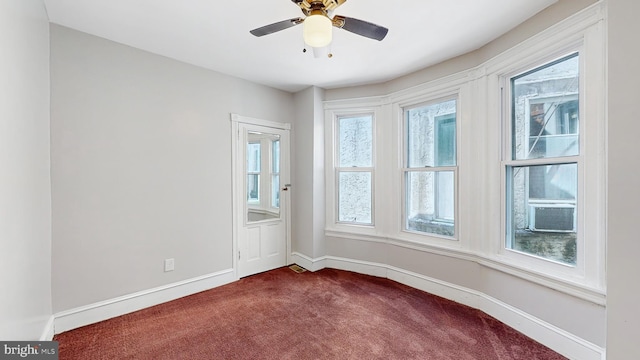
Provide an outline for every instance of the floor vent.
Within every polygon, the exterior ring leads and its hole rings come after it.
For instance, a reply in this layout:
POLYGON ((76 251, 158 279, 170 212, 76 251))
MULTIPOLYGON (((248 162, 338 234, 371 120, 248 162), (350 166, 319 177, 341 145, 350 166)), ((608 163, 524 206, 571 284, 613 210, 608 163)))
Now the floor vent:
POLYGON ((299 266, 294 264, 288 267, 293 271, 297 273, 301 273, 306 271, 307 270, 299 266))

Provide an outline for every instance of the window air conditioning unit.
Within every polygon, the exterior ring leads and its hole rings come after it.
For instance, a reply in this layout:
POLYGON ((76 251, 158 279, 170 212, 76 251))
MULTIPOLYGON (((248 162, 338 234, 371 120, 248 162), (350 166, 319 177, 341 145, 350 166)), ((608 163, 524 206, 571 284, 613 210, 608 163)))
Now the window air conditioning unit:
POLYGON ((576 232, 576 216, 575 205, 569 204, 537 204, 535 205, 530 205, 529 222, 529 227, 531 231, 550 232, 576 232))

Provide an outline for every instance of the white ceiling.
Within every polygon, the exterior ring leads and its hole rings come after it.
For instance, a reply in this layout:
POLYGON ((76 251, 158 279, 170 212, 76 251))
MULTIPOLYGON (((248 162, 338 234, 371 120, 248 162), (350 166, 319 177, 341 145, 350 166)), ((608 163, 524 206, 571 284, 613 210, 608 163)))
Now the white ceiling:
POLYGON ((331 51, 335 56, 315 58, 311 52, 303 53, 302 26, 297 26, 259 38, 249 35, 249 30, 278 21, 303 16, 299 8, 289 0, 229 0, 44 0, 51 22, 195 65, 292 92, 314 85, 325 88, 332 88, 381 82, 415 71, 476 49, 498 37, 558 0, 349 0, 335 11, 336 14, 372 22, 390 28, 387 37, 381 42, 365 38, 335 27, 331 51))

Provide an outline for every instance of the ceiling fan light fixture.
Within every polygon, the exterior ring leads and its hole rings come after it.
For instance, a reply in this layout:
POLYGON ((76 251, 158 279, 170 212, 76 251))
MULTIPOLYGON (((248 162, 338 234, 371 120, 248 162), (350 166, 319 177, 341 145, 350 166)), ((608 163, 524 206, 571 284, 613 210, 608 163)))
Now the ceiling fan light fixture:
POLYGON ((306 17, 303 24, 303 34, 304 42, 308 45, 315 48, 324 47, 331 43, 332 39, 332 22, 328 17, 323 14, 313 14, 306 17))

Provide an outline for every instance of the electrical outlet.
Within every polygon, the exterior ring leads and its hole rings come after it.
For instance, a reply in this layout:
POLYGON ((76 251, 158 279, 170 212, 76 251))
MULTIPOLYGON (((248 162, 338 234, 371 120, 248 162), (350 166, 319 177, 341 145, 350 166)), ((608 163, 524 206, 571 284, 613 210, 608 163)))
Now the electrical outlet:
POLYGON ((169 258, 164 260, 164 271, 166 272, 173 271, 174 269, 175 263, 173 258, 169 258))

